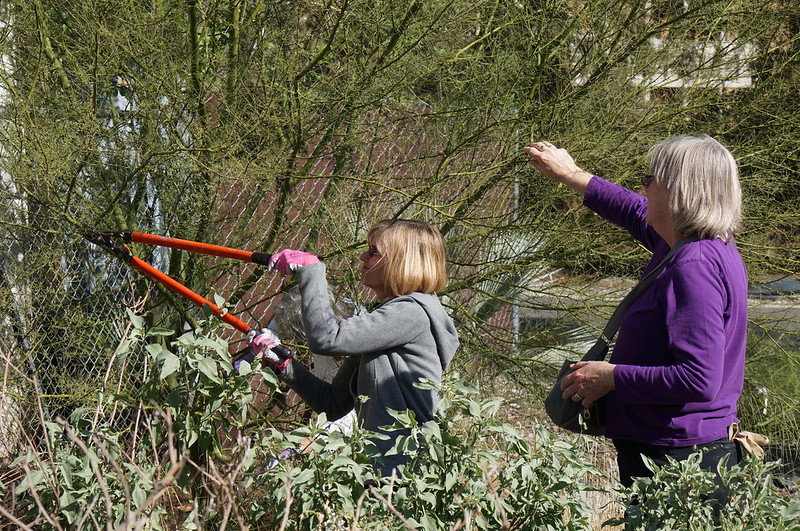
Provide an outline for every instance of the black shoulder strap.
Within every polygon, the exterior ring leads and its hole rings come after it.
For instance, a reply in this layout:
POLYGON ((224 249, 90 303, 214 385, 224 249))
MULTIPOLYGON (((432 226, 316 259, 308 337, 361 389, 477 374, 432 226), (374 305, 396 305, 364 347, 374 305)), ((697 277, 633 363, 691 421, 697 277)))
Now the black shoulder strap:
POLYGON ((605 346, 609 344, 618 331, 623 316, 632 304, 641 294, 645 290, 653 283, 657 274, 665 265, 668 260, 684 245, 697 240, 697 238, 690 237, 682 239, 678 242, 653 270, 640 280, 638 284, 625 296, 613 313, 603 330, 602 334, 598 340, 598 344, 605 346))

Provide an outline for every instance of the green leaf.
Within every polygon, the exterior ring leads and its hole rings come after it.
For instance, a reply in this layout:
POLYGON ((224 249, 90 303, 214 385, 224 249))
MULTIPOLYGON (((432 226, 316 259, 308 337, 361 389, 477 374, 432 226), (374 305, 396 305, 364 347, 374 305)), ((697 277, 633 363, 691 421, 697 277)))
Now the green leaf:
POLYGON ((163 328, 155 328, 155 327, 148 330, 146 335, 147 337, 158 336, 170 336, 174 334, 174 330, 163 328))
POLYGON ((238 369, 238 374, 241 376, 245 376, 251 373, 252 369, 251 365, 248 361, 244 360, 239 364, 238 369))
POLYGON ((61 436, 63 433, 63 427, 59 424, 55 422, 45 421, 45 425, 49 434, 53 436, 61 436))
POLYGON ((31 487, 35 490, 39 490, 35 488, 44 482, 45 478, 44 473, 40 470, 31 470, 26 476, 23 480, 21 480, 15 491, 16 494, 21 494, 27 491, 31 487))
POLYGON ((61 506, 61 512, 65 517, 68 523, 72 524, 75 520, 79 508, 76 502, 77 501, 73 493, 68 490, 63 490, 61 495, 59 498, 59 502, 61 506))
POLYGON ((193 331, 188 331, 180 336, 175 342, 175 344, 186 347, 192 346, 195 341, 195 335, 193 331))
POLYGON ((150 343, 145 346, 145 350, 146 350, 150 353, 152 358, 156 359, 166 350, 161 344, 155 343, 150 343))
POLYGON ((185 404, 186 400, 186 392, 185 386, 179 386, 172 390, 168 395, 166 399, 166 403, 171 407, 176 410, 180 408, 185 404))
POLYGON ((428 514, 424 514, 420 519, 420 523, 423 529, 439 529, 443 528, 442 523, 438 519, 434 518, 428 514))
POLYGON ((30 453, 23 454, 19 456, 11 463, 11 467, 15 467, 23 463, 30 463, 34 458, 34 454, 30 453))
POLYGON ((298 485, 302 485, 308 483, 314 479, 314 470, 310 469, 303 469, 298 474, 294 474, 293 483, 298 485))
POLYGON ((187 415, 185 424, 186 438, 186 445, 190 446, 194 445, 197 441, 199 437, 198 431, 195 427, 195 423, 191 417, 187 415))
POLYGON ((336 483, 336 489, 339 496, 339 503, 341 503, 344 510, 349 513, 353 511, 354 507, 352 490, 347 486, 341 483, 336 483))
POLYGON ((141 486, 137 485, 134 488, 131 494, 131 497, 134 507, 142 507, 147 498, 147 494, 141 486))
POLYGON ((450 491, 457 482, 459 478, 458 474, 452 472, 446 473, 445 482, 445 490, 450 491))
POLYGON ((440 427, 438 423, 434 421, 428 421, 422 425, 422 432, 428 440, 438 441, 441 440, 442 435, 440 427))
POLYGON ((173 354, 167 351, 163 357, 163 361, 159 378, 163 380, 176 372, 180 367, 180 359, 173 354))
POLYGON ((145 325, 144 318, 133 313, 129 308, 125 308, 129 319, 133 326, 138 329, 143 329, 145 325))
POLYGON ((503 399, 499 397, 492 397, 487 399, 483 402, 481 407, 485 413, 489 416, 495 415, 503 403, 503 399))
POLYGON ((72 478, 73 480, 72 470, 69 461, 65 460, 60 463, 59 467, 64 484, 68 489, 72 489, 73 483, 72 478))
POLYGON ((215 361, 211 358, 206 357, 200 360, 198 364, 198 369, 207 377, 211 380, 216 383, 221 383, 220 379, 217 372, 217 365, 215 361))

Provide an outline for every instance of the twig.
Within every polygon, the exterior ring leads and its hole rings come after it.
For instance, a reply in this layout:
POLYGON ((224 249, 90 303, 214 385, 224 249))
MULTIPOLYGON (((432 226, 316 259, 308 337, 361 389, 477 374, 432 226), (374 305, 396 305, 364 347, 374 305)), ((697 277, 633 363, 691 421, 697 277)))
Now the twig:
POLYGON ((416 528, 394 507, 390 501, 383 497, 375 486, 370 486, 369 489, 372 495, 385 504, 388 509, 410 530, 416 530, 416 528))
POLYGON ((202 469, 199 464, 187 457, 186 461, 190 464, 206 478, 221 486, 224 485, 224 481, 221 478, 215 477, 206 471, 202 469))
POLYGON ((34 484, 30 481, 30 469, 25 462, 22 466, 26 476, 25 478, 28 484, 29 490, 34 499, 34 501, 42 516, 54 527, 59 531, 63 531, 63 529, 57 521, 53 520, 43 505, 34 484))
MULTIPOLYGON (((46 444, 48 450, 49 462, 55 470, 55 460, 50 443, 49 434, 47 431, 42 409, 40 397, 37 392, 37 403, 39 407, 40 420, 42 428, 44 432, 46 444)), ((59 486, 60 488, 60 483, 56 481, 53 481, 51 477, 45 474, 46 480, 56 495, 56 496, 60 497, 59 486)), ((27 430, 23 430, 23 435, 26 439, 28 447, 35 450, 39 446, 31 438, 31 436, 27 430)), ((33 454, 41 469, 44 469, 44 464, 39 452, 34 450, 33 454)), ((36 383, 33 388, 38 389, 38 383, 36 383)))
POLYGON ((117 473, 120 484, 124 492, 126 512, 126 514, 130 512, 131 508, 131 495, 130 486, 126 478, 126 474, 117 463, 115 458, 109 452, 106 445, 103 441, 99 440, 97 436, 93 435, 90 439, 95 442, 108 463, 117 473))
POLYGON ((451 526, 449 531, 459 531, 459 530, 467 527, 467 522, 469 522, 469 515, 465 506, 463 509, 464 515, 464 519, 459 519, 451 526))
POLYGON ((358 500, 356 505, 356 509, 354 517, 353 524, 350 531, 357 531, 356 525, 360 517, 360 513, 362 508, 363 502, 369 492, 365 490, 361 495, 358 500))
POLYGON ((156 502, 169 488, 174 478, 186 464, 186 459, 183 459, 171 467, 169 471, 154 485, 154 490, 143 503, 140 507, 126 518, 125 522, 121 523, 116 529, 116 531, 122 531, 128 529, 134 520, 147 508, 156 502))
POLYGON ((18 519, 11 513, 6 510, 3 506, 0 506, 0 515, 2 515, 6 518, 12 523, 16 524, 20 529, 27 531, 34 531, 34 528, 30 527, 18 519))
MULTIPOLYGON (((486 482, 495 499, 498 510, 500 514, 502 525, 502 530, 510 529, 510 527, 506 512, 503 507, 502 502, 493 480, 493 476, 489 472, 486 467, 486 463, 482 463, 482 468, 486 482)), ((497 470, 496 465, 492 470, 492 474, 497 470)))
POLYGON ((105 481, 99 467, 98 458, 88 448, 82 440, 75 435, 69 424, 61 419, 57 419, 57 422, 63 427, 68 438, 76 444, 88 459, 94 473, 98 481, 98 484, 104 496, 106 503, 107 529, 111 529, 111 522, 113 519, 113 510, 112 512, 113 503, 105 481))
MULTIPOLYGON (((54 456, 49 436, 46 427, 47 424, 42 403, 41 396, 39 392, 39 383, 35 372, 33 378, 34 389, 37 391, 36 395, 37 412, 38 412, 41 425, 45 432, 45 436, 44 439, 51 464, 54 462, 54 456)), ((56 485, 55 491, 56 495, 61 496, 56 485)))
MULTIPOLYGON (((129 320, 123 331, 117 347, 111 357, 108 363, 102 386, 102 391, 106 390, 113 366, 117 358, 120 347, 129 336, 133 324, 129 320)), ((122 381, 125 369, 126 362, 124 360, 120 369, 120 374, 117 385, 117 393, 121 392, 122 381)), ((144 297, 130 310, 135 313, 143 308, 148 297, 144 297)), ((101 411, 102 403, 98 402, 97 410, 93 422, 93 426, 97 425, 101 411)), ((117 401, 115 401, 110 416, 111 420, 115 417, 117 409, 117 401)))
POLYGON ((286 484, 286 500, 285 504, 284 511, 279 529, 279 531, 285 530, 288 520, 291 506, 293 502, 293 498, 291 492, 291 479, 287 475, 286 484))
POLYGON ((82 508, 82 514, 80 519, 76 521, 74 529, 83 529, 84 522, 90 518, 94 520, 92 511, 99 498, 98 496, 94 496, 88 504, 83 510, 82 508))

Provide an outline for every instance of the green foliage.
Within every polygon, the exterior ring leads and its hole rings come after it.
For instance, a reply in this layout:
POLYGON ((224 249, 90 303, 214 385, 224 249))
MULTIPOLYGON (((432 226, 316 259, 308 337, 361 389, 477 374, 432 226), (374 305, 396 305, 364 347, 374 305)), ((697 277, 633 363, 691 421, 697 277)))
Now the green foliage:
MULTIPOLYGON (((122 321, 121 304, 143 304, 148 322, 177 331, 198 317, 170 292, 151 289, 138 274, 128 275, 81 238, 88 229, 138 230, 266 252, 284 247, 303 248, 323 257, 333 280, 354 300, 363 300, 353 249, 363 243, 365 230, 374 219, 401 216, 436 222, 446 237, 451 266, 450 305, 475 356, 491 360, 512 349, 505 311, 511 301, 533 312, 582 312, 583 305, 562 305, 538 271, 587 277, 636 274, 647 255, 626 236, 580 208, 577 198, 543 180, 526 165, 519 148, 544 137, 569 150, 584 168, 634 188, 648 147, 666 135, 703 132, 721 137, 741 161, 748 213, 740 243, 753 273, 797 274, 797 189, 798 39, 794 2, 697 0, 690 5, 614 0, 528 2, 488 0, 372 1, 185 2, 120 0, 111 8, 93 0, 20 2, 0 9, 0 53, 14 69, 1 74, 0 143, 4 216, 0 221, 7 258, 0 280, 3 316, 25 325, 2 339, 25 361, 41 337, 51 338, 33 357, 43 396, 69 396, 69 406, 86 401, 115 339, 114 322, 122 321)), ((177 251, 161 252, 133 244, 132 248, 199 293, 222 290, 232 312, 265 321, 278 283, 264 272, 177 251)), ((586 291, 578 296, 590 307, 597 295, 586 291)), ((503 365, 526 364, 510 355, 503 365)))
MULTIPOLYGON (((144 348, 150 355, 149 371, 140 389, 131 395, 99 396, 96 412, 81 408, 74 411, 69 421, 48 422, 42 427, 48 436, 44 451, 38 452, 33 448, 14 462, 29 472, 16 488, 16 494, 23 495, 20 505, 28 508, 28 517, 35 521, 61 521, 80 529, 89 529, 93 522, 130 523, 142 518, 155 529, 160 529, 170 507, 156 501, 168 491, 182 492, 193 485, 189 480, 213 459, 218 459, 222 468, 233 453, 241 465, 254 462, 256 451, 246 446, 229 448, 236 430, 244 430, 259 412, 254 408, 252 378, 260 378, 274 390, 278 382, 271 370, 243 363, 237 375, 233 370, 227 342, 216 335, 215 331, 188 331, 166 347, 162 342, 173 331, 156 328, 145 329, 142 317, 131 314, 132 330, 116 351, 117 359, 123 360, 132 352, 144 348), (135 425, 133 435, 120 428, 113 415, 119 408, 129 408, 141 421, 135 425)), ((269 451, 284 439, 279 437, 272 443, 265 438, 262 450, 269 451)), ((269 431, 266 421, 262 429, 269 431)))
POLYGON ((68 423, 63 421, 45 423, 48 452, 37 453, 32 450, 16 459, 12 466, 21 466, 27 472, 14 490, 16 506, 8 505, 9 509, 27 512, 20 517, 26 522, 39 524, 41 529, 60 529, 58 522, 73 529, 99 529, 102 523, 109 523, 115 527, 141 519, 149 523, 152 529, 166 529, 159 524, 166 514, 165 506, 153 504, 149 497, 158 490, 159 480, 167 471, 159 464, 159 460, 146 455, 148 449, 144 444, 137 447, 130 453, 124 436, 109 426, 93 424, 85 410, 77 410, 68 423))
MULTIPOLYGON (((480 391, 453 373, 442 384, 438 421, 420 424, 409 412, 395 412, 393 428, 403 431, 393 448, 409 458, 394 476, 381 479, 373 465, 381 459, 372 440, 380 435, 356 428, 351 434, 326 431, 323 414, 311 425, 284 432, 273 427, 265 416, 253 424, 253 396, 249 380, 256 376, 273 380, 267 372, 247 366, 233 375, 224 342, 213 333, 189 332, 171 343, 169 350, 159 343, 169 331, 142 328, 143 321, 134 316, 134 331, 117 354, 145 346, 154 362, 138 397, 102 397, 97 411, 77 410, 68 421, 48 422, 42 427, 47 436, 44 449, 31 448, 14 463, 26 474, 12 485, 14 496, 6 506, 19 522, 44 528, 101 529, 106 523, 128 529, 137 525, 152 529, 351 529, 589 529, 593 509, 586 502, 599 473, 588 461, 580 438, 551 433, 532 419, 533 432, 526 438, 503 419, 504 403, 499 397, 481 398, 480 391), (141 420, 132 436, 99 412, 133 407, 141 420), (233 446, 224 446, 219 434, 231 435, 233 429, 242 429, 233 446), (189 501, 190 513, 179 512, 175 506, 189 501), (187 470, 192 470, 190 482, 183 481, 187 470)), ((715 529, 704 495, 714 489, 713 475, 702 472, 695 457, 685 462, 655 470, 654 479, 641 479, 623 496, 644 501, 627 507, 630 529, 715 529)), ((721 529, 788 529, 800 524, 800 506, 775 488, 770 478, 777 464, 748 460, 723 475, 733 511, 723 514, 721 529)))
POLYGON ((158 530, 176 513, 165 492, 175 491, 195 506, 184 522, 203 520, 202 526, 221 526, 232 516, 257 528, 273 529, 284 523, 287 529, 333 528, 356 524, 362 529, 399 528, 410 525, 428 529, 447 529, 459 522, 473 529, 527 529, 534 523, 542 529, 587 529, 589 509, 581 498, 581 481, 596 471, 582 460, 578 441, 566 442, 539 427, 530 443, 499 417, 503 406, 500 398, 478 399, 478 390, 453 375, 443 388, 439 422, 420 424, 406 412, 395 412, 395 427, 409 434, 398 439, 394 449, 410 457, 398 476, 380 479, 373 466, 380 457, 372 440, 380 435, 357 429, 351 434, 323 431, 324 415, 312 426, 285 432, 270 427, 268 419, 242 432, 235 445, 224 450, 219 436, 252 424, 253 397, 249 379, 257 375, 274 382, 269 373, 246 366, 233 375, 224 342, 212 333, 187 332, 166 348, 159 341, 170 333, 162 329, 143 330, 141 320, 134 316, 134 330, 118 354, 144 346, 152 359, 150 372, 136 398, 119 396, 99 407, 98 412, 123 407, 137 407, 143 422, 132 439, 103 417, 86 410, 76 411, 69 422, 47 423, 48 443, 46 451, 30 451, 16 462, 28 472, 16 487, 17 511, 26 509, 25 522, 61 522, 77 529, 89 529, 98 522, 111 522, 116 526, 141 521, 158 530), (285 449, 300 448, 310 440, 307 450, 284 459, 277 456, 285 449), (189 469, 202 473, 187 484, 183 479, 189 469))
MULTIPOLYGON (((463 340, 456 366, 509 371, 519 383, 533 388, 557 362, 551 354, 574 348, 573 324, 589 326, 613 304, 588 287, 599 276, 637 274, 647 254, 628 237, 585 211, 572 193, 545 181, 527 166, 519 148, 531 140, 548 139, 565 148, 588 170, 635 188, 647 148, 660 138, 679 133, 710 133, 731 147, 741 165, 746 207, 745 227, 738 239, 751 274, 798 275, 799 43, 796 2, 784 0, 666 2, 608 0, 527 2, 504 0, 358 0, 254 2, 39 0, 0 5, 0 122, 0 236, 0 315, 9 325, 0 332, 0 344, 14 369, 9 394, 54 416, 94 401, 100 411, 97 421, 142 441, 141 418, 161 444, 171 436, 178 456, 184 449, 208 475, 219 459, 263 461, 291 442, 280 432, 259 433, 237 453, 215 434, 271 422, 256 415, 246 379, 230 374, 230 356, 219 340, 157 331, 195 329, 202 317, 176 296, 154 287, 81 238, 88 229, 140 230, 268 253, 282 247, 303 248, 324 258, 331 278, 354 300, 363 301, 354 253, 374 219, 399 216, 423 219, 439 225, 447 241, 451 282, 444 295, 463 340), (558 316, 566 325, 557 335, 550 326, 517 344, 507 309, 513 302, 524 316, 558 316), (126 321, 123 307, 139 307, 151 334, 115 350, 126 321), (115 417, 114 407, 130 408, 137 413, 115 417)), ((184 253, 131 245, 133 250, 201 294, 219 289, 235 314, 265 322, 280 282, 259 269, 184 253)), ((513 481, 499 472, 483 473, 465 441, 478 441, 461 426, 449 426, 453 455, 444 455, 462 477, 492 477, 501 493, 513 481)), ((757 351, 747 389, 795 385, 771 368, 787 358, 757 351)), ((502 506, 485 493, 458 501, 496 520, 502 506)), ((344 500, 330 490, 307 502, 319 515, 344 500)), ((368 456, 367 441, 339 439, 343 455, 368 456)), ((229 493, 214 518, 249 518, 258 511, 238 515, 229 493)), ((246 374, 272 393, 276 384, 271 374, 252 367, 246 374)), ((369 471, 331 463, 332 473, 365 480, 369 471)), ((418 438, 404 442, 410 446, 438 437, 434 427, 413 426, 418 438)), ((781 421, 794 415, 796 400, 790 397, 776 407, 781 421)), ((18 433, 35 433, 38 422, 30 407, 18 433)), ((408 509, 421 519, 430 498, 422 496, 408 509)), ((435 462, 417 465, 430 479, 443 472, 435 462)), ((509 497, 508 504, 524 516, 534 509, 509 497)), ((457 510, 438 501, 436 507, 451 515, 457 510)), ((542 502, 558 513, 561 501, 542 502)), ((264 516, 277 506, 261 504, 264 516)), ((319 479, 314 470, 299 479, 319 479)), ((212 511, 191 513, 200 520, 212 511)))
POLYGON ((532 441, 526 441, 515 428, 500 418, 504 401, 497 397, 479 399, 477 389, 457 377, 448 383, 439 407, 439 422, 418 423, 409 415, 398 414, 396 426, 412 430, 410 435, 397 441, 395 450, 415 457, 408 463, 394 488, 394 503, 413 525, 426 529, 448 529, 457 522, 470 522, 474 529, 588 529, 589 508, 580 495, 586 480, 597 471, 583 459, 579 444, 575 441, 565 441, 535 423, 532 441))
POLYGON ((159 404, 172 416, 174 432, 181 443, 181 449, 195 447, 200 453, 221 451, 219 432, 227 433, 234 429, 243 429, 251 419, 253 412, 251 384, 248 378, 260 376, 269 388, 277 389, 277 380, 270 369, 262 370, 245 362, 240 369, 242 375, 235 375, 228 349, 228 343, 217 336, 212 338, 190 331, 180 336, 172 345, 171 351, 159 343, 151 343, 146 346, 152 361, 153 377, 147 379, 142 387, 141 401, 159 404))
MULTIPOLYGON (((597 471, 581 458, 580 444, 561 440, 541 427, 537 428, 532 443, 526 442, 516 430, 498 417, 503 401, 498 398, 479 399, 475 388, 454 376, 445 384, 438 422, 419 423, 407 412, 396 412, 393 429, 406 430, 409 434, 398 438, 393 450, 410 457, 398 475, 382 479, 375 476, 370 460, 379 459, 368 439, 377 435, 360 430, 351 435, 335 432, 313 441, 310 453, 300 455, 265 472, 255 481, 261 485, 252 496, 251 513, 271 516, 257 524, 271 530, 280 522, 288 522, 287 529, 338 528, 355 524, 360 529, 448 529, 460 525, 475 529, 587 529, 589 509, 581 497, 582 481, 597 471)), ((307 430, 293 432, 293 438, 309 435, 307 430)), ((317 435, 319 423, 310 435, 317 435)))
POLYGON ((283 520, 289 523, 289 529, 335 528, 359 520, 359 514, 369 514, 369 508, 364 506, 364 499, 367 494, 367 485, 379 481, 370 459, 377 459, 377 449, 368 438, 371 434, 363 430, 357 430, 349 436, 337 430, 327 434, 323 426, 326 419, 322 414, 310 428, 303 427, 284 434, 273 432, 266 437, 274 442, 273 448, 302 448, 312 441, 304 453, 293 455, 286 459, 278 458, 278 452, 262 454, 268 466, 261 462, 252 471, 252 490, 248 490, 240 503, 250 516, 249 521, 256 529, 276 529, 283 520))
POLYGON ((739 416, 747 429, 766 435, 773 443, 766 448, 767 455, 783 461, 786 473, 796 474, 798 453, 797 436, 800 425, 800 345, 795 331, 791 330, 793 323, 787 320, 779 329, 773 324, 754 319, 748 337, 747 359, 743 392, 738 404, 739 416))
POLYGON ((626 506, 627 519, 611 519, 606 525, 626 525, 626 529, 637 530, 678 529, 690 531, 723 530, 728 531, 753 530, 782 530, 797 529, 800 524, 800 503, 783 492, 775 485, 772 477, 780 463, 747 458, 729 470, 722 462, 719 471, 728 503, 716 518, 711 504, 705 498, 717 488, 714 478, 715 472, 700 469, 701 454, 697 453, 680 462, 671 461, 667 466, 659 467, 648 459, 648 466, 654 473, 653 478, 637 478, 631 488, 619 491, 629 500, 636 500, 626 506))

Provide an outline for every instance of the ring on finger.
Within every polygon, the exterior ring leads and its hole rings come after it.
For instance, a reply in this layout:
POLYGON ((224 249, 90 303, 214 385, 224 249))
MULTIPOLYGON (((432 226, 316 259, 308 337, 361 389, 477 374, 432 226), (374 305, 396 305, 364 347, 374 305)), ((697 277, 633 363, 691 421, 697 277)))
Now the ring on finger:
POLYGON ((578 402, 580 402, 584 399, 577 393, 575 393, 572 397, 573 401, 578 402))

